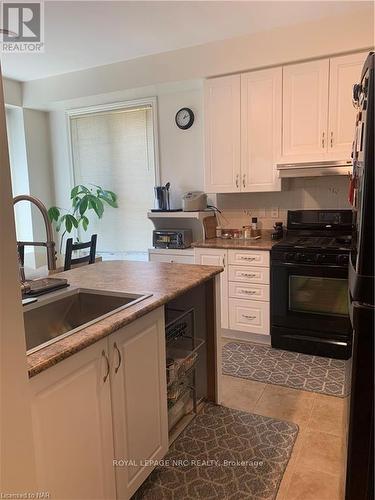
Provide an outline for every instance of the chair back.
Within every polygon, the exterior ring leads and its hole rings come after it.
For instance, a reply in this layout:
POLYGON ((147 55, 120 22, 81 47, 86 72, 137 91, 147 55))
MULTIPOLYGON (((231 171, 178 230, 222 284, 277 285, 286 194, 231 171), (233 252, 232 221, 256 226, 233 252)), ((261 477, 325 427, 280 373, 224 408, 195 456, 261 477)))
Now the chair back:
POLYGON ((96 252, 97 236, 98 235, 94 234, 89 242, 83 243, 77 243, 73 244, 73 239, 69 238, 66 243, 65 262, 64 267, 64 271, 70 270, 73 265, 82 264, 86 263, 91 264, 95 263, 96 252), (85 256, 76 258, 72 258, 72 253, 78 250, 82 250, 85 249, 90 249, 89 253, 85 256))

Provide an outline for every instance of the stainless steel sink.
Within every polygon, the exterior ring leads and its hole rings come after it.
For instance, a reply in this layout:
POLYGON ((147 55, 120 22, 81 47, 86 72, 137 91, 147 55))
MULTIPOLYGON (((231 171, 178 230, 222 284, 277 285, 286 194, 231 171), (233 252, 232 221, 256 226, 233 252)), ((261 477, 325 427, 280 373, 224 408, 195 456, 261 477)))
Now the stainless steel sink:
POLYGON ((73 288, 68 290, 54 293, 39 299, 37 303, 31 304, 24 307, 24 318, 27 353, 30 354, 47 346, 115 313, 133 305, 152 295, 145 295, 85 289, 73 288))

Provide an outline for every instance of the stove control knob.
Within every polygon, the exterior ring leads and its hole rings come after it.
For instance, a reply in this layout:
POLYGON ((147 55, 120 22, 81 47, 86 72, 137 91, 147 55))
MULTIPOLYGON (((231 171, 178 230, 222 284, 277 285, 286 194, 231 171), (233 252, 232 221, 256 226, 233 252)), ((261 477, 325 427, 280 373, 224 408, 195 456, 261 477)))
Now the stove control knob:
POLYGON ((317 254, 315 257, 315 261, 316 263, 320 263, 324 262, 325 258, 326 260, 326 255, 322 254, 317 254))
POLYGON ((337 256, 336 260, 337 264, 342 265, 347 265, 349 261, 349 255, 347 254, 341 254, 337 256))
POLYGON ((284 252, 284 260, 286 261, 290 261, 294 260, 294 253, 290 252, 286 252, 285 254, 284 252))

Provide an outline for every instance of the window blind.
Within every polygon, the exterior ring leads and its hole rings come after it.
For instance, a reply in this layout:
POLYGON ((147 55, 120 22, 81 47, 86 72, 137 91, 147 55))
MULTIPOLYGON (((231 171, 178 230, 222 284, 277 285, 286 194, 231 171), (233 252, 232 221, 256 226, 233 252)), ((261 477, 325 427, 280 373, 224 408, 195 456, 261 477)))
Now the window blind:
POLYGON ((81 229, 80 240, 88 240, 91 234, 98 233, 97 249, 101 252, 121 252, 144 251, 151 246, 152 225, 147 218, 147 212, 153 205, 153 189, 155 181, 154 148, 152 109, 150 105, 137 108, 116 110, 71 117, 72 154, 75 179, 75 183, 89 185, 95 184, 117 193, 119 208, 115 209, 106 205, 103 218, 99 220, 89 211, 90 224, 86 234, 81 229))

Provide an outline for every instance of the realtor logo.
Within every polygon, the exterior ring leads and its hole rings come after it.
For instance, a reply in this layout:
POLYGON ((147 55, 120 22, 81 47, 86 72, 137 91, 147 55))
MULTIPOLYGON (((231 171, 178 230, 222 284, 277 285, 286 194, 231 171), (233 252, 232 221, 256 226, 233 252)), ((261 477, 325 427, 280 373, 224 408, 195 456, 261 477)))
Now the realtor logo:
POLYGON ((1 2, 1 22, 0 33, 2 38, 1 43, 1 48, 2 52, 17 53, 32 53, 44 51, 44 6, 42 2, 28 3, 1 2))

